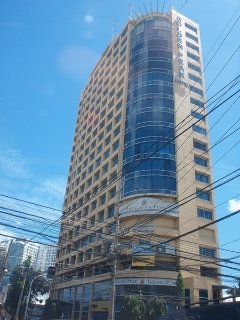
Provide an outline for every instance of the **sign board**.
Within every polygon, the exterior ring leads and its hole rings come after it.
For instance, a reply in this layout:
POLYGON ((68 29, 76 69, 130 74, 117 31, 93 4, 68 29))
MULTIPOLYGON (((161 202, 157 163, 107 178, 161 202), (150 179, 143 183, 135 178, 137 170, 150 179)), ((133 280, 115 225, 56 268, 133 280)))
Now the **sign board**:
POLYGON ((117 278, 116 281, 116 285, 150 285, 167 286, 176 286, 176 280, 170 279, 149 278, 148 278, 117 278))
POLYGON ((137 256, 133 256, 132 259, 132 266, 135 267, 142 267, 151 266, 155 266, 155 256, 153 255, 149 256, 143 255, 144 256, 138 255, 137 256))
POLYGON ((163 201, 159 199, 150 197, 143 197, 124 203, 119 209, 120 217, 127 217, 137 215, 149 214, 149 215, 153 214, 157 214, 157 213, 170 216, 178 216, 179 212, 178 208, 177 203, 168 201, 163 201))

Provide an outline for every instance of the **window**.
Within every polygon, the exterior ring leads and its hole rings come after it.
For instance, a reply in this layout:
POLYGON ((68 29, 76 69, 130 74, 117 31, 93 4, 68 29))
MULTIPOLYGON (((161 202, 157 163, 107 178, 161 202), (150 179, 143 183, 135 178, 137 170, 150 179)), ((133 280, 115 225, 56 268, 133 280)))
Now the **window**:
POLYGON ((186 40, 186 45, 190 48, 198 52, 199 52, 199 47, 187 41, 186 40))
POLYGON ((101 190, 105 189, 107 186, 107 184, 108 180, 106 179, 104 179, 101 184, 101 190))
POLYGON ((196 156, 194 156, 194 160, 195 164, 206 167, 208 166, 208 161, 207 159, 196 156))
POLYGON ((97 201, 96 200, 92 202, 91 206, 91 210, 95 210, 97 206, 97 201))
POLYGON ((206 135, 207 135, 207 133, 206 129, 202 127, 197 125, 193 125, 192 127, 193 131, 194 131, 201 134, 206 135))
POLYGON ((113 151, 116 151, 119 147, 119 140, 117 141, 113 144, 113 151))
POLYGON ((104 210, 103 210, 99 212, 98 215, 98 221, 99 223, 104 222, 104 210))
POLYGON ((96 161, 96 167, 98 167, 100 165, 101 161, 101 157, 99 157, 96 161))
POLYGON ((187 52, 187 56, 192 59, 198 62, 200 62, 200 58, 196 55, 190 52, 187 52))
POLYGON ((107 127, 106 129, 108 133, 112 128, 112 123, 110 123, 107 127))
POLYGON ((107 119, 108 121, 112 119, 113 115, 113 112, 111 112, 107 115, 107 119))
POLYGON ((201 266, 200 269, 201 276, 209 277, 214 278, 218 277, 217 276, 218 271, 217 270, 216 268, 207 267, 201 266))
POLYGON ((201 96, 203 96, 203 90, 200 89, 192 85, 189 85, 190 91, 195 93, 201 96))
POLYGON ((97 186, 93 188, 93 193, 92 191, 93 195, 93 196, 97 194, 98 192, 98 186, 97 186))
POLYGON ((200 84, 202 84, 202 79, 201 78, 194 75, 190 73, 189 74, 189 79, 194 81, 200 84))
POLYGON ((97 151, 99 154, 102 150, 102 144, 98 146, 97 151))
POLYGON ((108 136, 105 140, 105 145, 107 146, 111 141, 111 136, 108 136))
POLYGON ((101 196, 100 199, 100 205, 101 205, 105 204, 106 200, 106 194, 105 194, 101 196))
POLYGON ((83 163, 83 168, 85 168, 86 167, 88 163, 88 159, 86 159, 83 163))
POLYGON ((107 228, 110 234, 114 234, 116 231, 116 223, 112 223, 108 225, 107 228))
POLYGON ((104 159, 107 159, 109 157, 110 153, 110 149, 106 150, 108 151, 105 151, 104 155, 104 159))
POLYGON ((197 216, 201 218, 212 220, 213 220, 213 212, 209 210, 201 208, 197 208, 197 216))
POLYGON ((90 161, 94 160, 95 156, 95 152, 93 152, 90 156, 90 161))
POLYGON ((191 25, 187 23, 185 23, 185 27, 195 32, 196 34, 197 32, 197 28, 196 28, 191 25))
POLYGON ((197 198, 202 200, 209 201, 211 200, 211 193, 206 191, 201 190, 197 190, 196 192, 196 196, 197 198))
POLYGON ((88 171, 90 174, 93 170, 93 165, 91 165, 90 167, 89 165, 88 171))
POLYGON ((96 172, 94 176, 95 180, 95 181, 99 179, 100 173, 100 171, 97 172, 97 174, 96 172))
POLYGON ((116 188, 113 188, 113 189, 109 191, 110 198, 114 198, 116 195, 116 188))
POLYGON ((199 247, 199 252, 201 256, 212 257, 214 258, 215 256, 215 250, 214 248, 204 247, 199 247))
POLYGON ((114 215, 115 209, 113 204, 112 206, 108 207, 108 218, 110 218, 114 217, 114 215))
POLYGON ((87 187, 90 187, 92 183, 92 177, 88 179, 87 182, 87 187))
POLYGON ((113 166, 117 165, 118 161, 118 156, 116 155, 112 160, 112 166, 113 166))
POLYGON ((198 42, 198 37, 195 36, 188 32, 185 32, 187 38, 194 40, 197 44, 198 42))
POLYGON ((117 171, 115 171, 110 175, 110 179, 111 183, 115 181, 117 178, 117 171))
POLYGON ((197 119, 200 119, 205 122, 205 115, 202 114, 195 111, 191 111, 192 118, 193 117, 197 119))
POLYGON ((190 103, 191 103, 196 106, 203 108, 204 108, 204 105, 205 103, 201 101, 194 98, 190 97, 190 103))
POLYGON ((193 147, 200 150, 205 151, 207 150, 207 145, 204 143, 197 141, 194 140, 193 143, 193 147))
POLYGON ((101 133, 98 138, 99 138, 99 140, 100 142, 103 138, 104 134, 102 133, 101 133))
POLYGON ((188 63, 188 67, 193 70, 197 72, 201 73, 201 68, 198 66, 189 62, 188 63))
POLYGON ((209 304, 208 303, 208 290, 204 289, 199 289, 199 298, 200 306, 205 305, 209 304))
POLYGON ((204 173, 195 172, 195 179, 198 181, 205 183, 209 183, 209 175, 203 174, 204 173))
POLYGON ((102 174, 104 174, 108 172, 108 163, 104 165, 102 169, 102 174))
POLYGON ((116 137, 120 132, 120 126, 114 130, 114 136, 116 137))

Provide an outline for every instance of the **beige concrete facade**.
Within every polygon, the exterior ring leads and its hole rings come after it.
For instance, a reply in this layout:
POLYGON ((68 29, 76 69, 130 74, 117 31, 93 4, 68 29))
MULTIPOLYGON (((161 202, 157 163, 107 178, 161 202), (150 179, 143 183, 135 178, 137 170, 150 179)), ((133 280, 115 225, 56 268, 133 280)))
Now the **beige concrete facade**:
POLYGON ((118 232, 117 242, 121 248, 117 264, 117 279, 136 278, 176 281, 179 269, 182 273, 188 293, 191 297, 191 302, 199 301, 202 291, 207 290, 207 299, 217 298, 221 278, 213 273, 220 273, 219 267, 215 265, 219 257, 217 247, 217 229, 215 225, 168 243, 162 252, 157 252, 154 257, 154 269, 148 261, 144 269, 144 255, 140 257, 141 266, 133 268, 131 247, 126 246, 143 240, 150 241, 153 246, 169 240, 215 219, 214 204, 214 197, 212 192, 201 194, 200 190, 212 182, 210 166, 211 162, 208 150, 209 146, 207 122, 205 118, 196 124, 199 132, 192 130, 191 125, 197 120, 196 116, 205 114, 204 106, 199 107, 190 102, 190 97, 204 103, 205 98, 190 90, 190 85, 205 92, 199 26, 192 21, 173 10, 167 17, 172 24, 175 117, 176 139, 177 195, 155 194, 141 194, 123 198, 121 194, 125 122, 128 86, 130 43, 131 32, 139 21, 130 21, 118 37, 108 46, 91 75, 89 81, 82 94, 78 113, 65 198, 57 259, 57 277, 53 296, 59 299, 59 293, 62 289, 111 279, 111 268, 114 251, 113 244, 116 239, 116 228, 118 232), (197 79, 200 83, 189 79, 189 73, 197 79), (198 51, 186 45, 187 42, 197 47, 198 51), (198 58, 198 62, 189 57, 189 53, 198 58), (208 180, 198 181, 196 174, 201 178, 208 180), (195 142, 199 143, 198 148, 194 147, 195 142), (197 66, 196 70, 192 70, 192 65, 197 66), (198 158, 202 164, 197 164, 198 158), (196 113, 191 115, 192 110, 196 113))

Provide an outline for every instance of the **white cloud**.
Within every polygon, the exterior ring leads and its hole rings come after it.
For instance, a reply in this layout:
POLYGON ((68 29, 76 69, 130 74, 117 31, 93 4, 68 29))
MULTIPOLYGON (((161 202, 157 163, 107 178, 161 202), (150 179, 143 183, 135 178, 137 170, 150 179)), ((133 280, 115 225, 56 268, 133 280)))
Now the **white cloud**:
POLYGON ((74 45, 65 48, 60 52, 57 58, 57 64, 60 71, 67 75, 76 77, 81 78, 86 78, 92 69, 99 59, 99 55, 92 51, 88 49, 82 47, 78 45, 74 45))
POLYGON ((37 188, 39 192, 40 190, 44 195, 44 193, 50 196, 60 200, 63 201, 64 194, 66 185, 66 179, 62 177, 52 177, 54 178, 49 178, 41 182, 40 187, 37 188))
POLYGON ((87 14, 84 18, 84 20, 85 22, 90 24, 91 23, 94 21, 94 17, 91 15, 87 14))
POLYGON ((27 161, 26 160, 20 153, 19 151, 10 148, 2 147, 1 145, 0 164, 0 172, 1 172, 6 176, 13 176, 20 177, 27 176, 28 174, 26 166, 27 161))
POLYGON ((232 199, 228 201, 228 209, 230 212, 234 212, 240 210, 240 199, 232 199))

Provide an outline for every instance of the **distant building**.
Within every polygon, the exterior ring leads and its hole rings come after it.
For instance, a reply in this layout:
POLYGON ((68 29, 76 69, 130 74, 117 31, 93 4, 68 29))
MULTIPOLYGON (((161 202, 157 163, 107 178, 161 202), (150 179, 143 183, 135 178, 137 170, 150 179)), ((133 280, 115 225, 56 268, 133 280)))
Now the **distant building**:
POLYGON ((14 269, 18 265, 23 265, 21 264, 31 256, 31 264, 34 269, 43 272, 47 270, 48 266, 53 266, 55 262, 56 254, 56 248, 51 246, 45 245, 41 245, 37 243, 29 242, 16 241, 11 243, 9 247, 9 253, 6 265, 7 270, 10 275, 14 269))
POLYGON ((35 267, 37 271, 38 270, 39 270, 42 272, 48 271, 47 270, 49 266, 53 266, 55 265, 56 253, 56 248, 52 246, 40 245, 37 258, 35 267))

